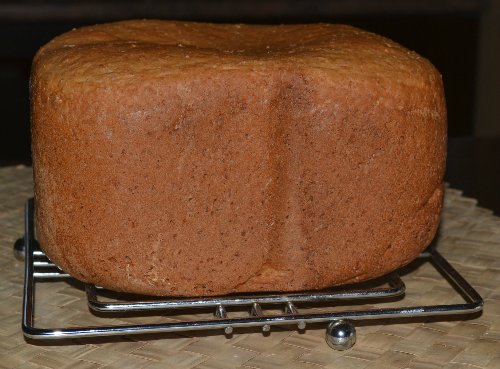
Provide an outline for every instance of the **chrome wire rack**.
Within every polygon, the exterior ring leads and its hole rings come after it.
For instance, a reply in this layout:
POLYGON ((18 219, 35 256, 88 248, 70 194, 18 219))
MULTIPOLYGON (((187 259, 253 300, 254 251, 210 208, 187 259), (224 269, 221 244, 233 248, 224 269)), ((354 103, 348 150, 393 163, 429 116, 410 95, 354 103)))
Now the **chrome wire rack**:
POLYGON ((67 279, 71 278, 50 261, 39 247, 34 235, 34 203, 32 198, 25 205, 25 235, 14 244, 14 255, 25 259, 25 273, 22 328, 25 336, 32 339, 59 339, 108 336, 218 329, 230 336, 235 328, 260 327, 263 332, 269 332, 272 326, 278 325, 295 327, 303 331, 308 323, 327 323, 326 340, 330 347, 340 350, 348 349, 354 345, 356 338, 356 332, 353 321, 395 318, 411 318, 457 314, 463 315, 482 311, 483 299, 466 280, 435 250, 431 248, 419 256, 424 262, 429 262, 437 269, 464 300, 464 303, 425 306, 381 307, 342 311, 334 311, 335 305, 343 302, 357 300, 369 301, 373 299, 379 302, 389 298, 392 302, 395 297, 402 297, 405 293, 405 285, 397 273, 393 273, 384 278, 382 285, 370 288, 353 287, 346 290, 335 289, 292 293, 233 295, 203 298, 161 298, 136 297, 130 300, 103 298, 107 291, 92 285, 85 285, 88 306, 93 312, 112 317, 114 313, 155 312, 160 316, 167 311, 171 313, 182 312, 175 320, 163 323, 147 324, 72 327, 40 328, 35 326, 35 286, 38 281, 67 279), (201 307, 213 311, 213 317, 196 320, 183 319, 187 309, 193 314, 197 314, 201 307), (329 307, 331 311, 317 310, 304 307, 299 309, 299 304, 309 307, 318 304, 329 307), (264 312, 263 306, 278 310, 278 313, 269 314, 264 312), (245 311, 245 315, 237 314, 233 316, 227 309, 245 311))

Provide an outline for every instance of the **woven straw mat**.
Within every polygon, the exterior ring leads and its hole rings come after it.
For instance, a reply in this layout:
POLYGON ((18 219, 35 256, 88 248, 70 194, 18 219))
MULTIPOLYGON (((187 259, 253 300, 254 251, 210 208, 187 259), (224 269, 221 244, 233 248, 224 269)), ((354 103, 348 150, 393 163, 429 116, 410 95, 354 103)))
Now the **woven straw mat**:
MULTIPOLYGON (((12 245, 23 232, 23 204, 32 194, 31 168, 19 166, 0 168, 0 272, 0 368, 49 368, 58 369, 67 368, 82 369, 115 368, 123 369, 142 368, 286 368, 406 368, 423 369, 446 368, 500 368, 500 219, 487 210, 477 207, 475 200, 463 197, 458 190, 447 189, 441 230, 437 245, 438 249, 450 262, 479 292, 485 300, 484 312, 471 316, 456 316, 445 319, 423 319, 407 322, 392 320, 365 322, 355 322, 357 329, 357 343, 351 350, 336 351, 329 348, 324 339, 326 324, 308 327, 304 333, 274 326, 268 336, 255 329, 238 329, 228 338, 218 331, 190 332, 179 334, 165 334, 42 342, 24 339, 21 330, 21 320, 23 277, 23 263, 13 258, 12 245)), ((83 291, 63 281, 37 283, 36 310, 36 326, 57 327, 69 327, 77 325, 96 325, 103 319, 91 314, 86 305, 83 291)), ((379 306, 438 304, 463 301, 433 268, 425 264, 402 276, 408 290, 403 301, 380 302, 379 306)), ((172 318, 165 316, 151 316, 106 318, 109 324, 164 322, 172 318)))

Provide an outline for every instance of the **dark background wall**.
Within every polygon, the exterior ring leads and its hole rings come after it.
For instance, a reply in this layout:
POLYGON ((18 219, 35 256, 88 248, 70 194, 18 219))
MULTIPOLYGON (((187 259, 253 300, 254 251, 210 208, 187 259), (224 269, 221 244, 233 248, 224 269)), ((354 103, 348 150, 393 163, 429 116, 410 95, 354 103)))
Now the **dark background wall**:
MULTIPOLYGON (((425 0, 373 1, 368 0, 318 1, 281 0, 227 1, 107 1, 25 1, 0 3, 0 98, 2 114, 0 141, 0 165, 23 163, 30 164, 29 115, 29 77, 31 61, 38 48, 57 35, 76 27, 100 22, 134 18, 155 18, 223 22, 267 23, 296 23, 321 22, 347 23, 386 36, 419 53, 433 62, 443 75, 449 114, 449 126, 450 146, 447 178, 453 186, 465 189, 467 194, 480 198, 484 205, 500 210, 500 202, 495 185, 484 185, 494 180, 500 182, 495 158, 500 158, 499 147, 493 137, 488 137, 485 145, 478 131, 478 88, 478 80, 484 79, 479 56, 484 54, 484 44, 497 34, 484 35, 484 20, 498 5, 498 1, 451 0, 446 2, 425 0), (478 172, 477 160, 482 160, 482 155, 491 159, 482 162, 482 168, 487 175, 478 172), (472 179, 473 170, 476 178, 479 174, 484 180, 472 179)), ((488 128, 483 132, 496 131, 488 128)))

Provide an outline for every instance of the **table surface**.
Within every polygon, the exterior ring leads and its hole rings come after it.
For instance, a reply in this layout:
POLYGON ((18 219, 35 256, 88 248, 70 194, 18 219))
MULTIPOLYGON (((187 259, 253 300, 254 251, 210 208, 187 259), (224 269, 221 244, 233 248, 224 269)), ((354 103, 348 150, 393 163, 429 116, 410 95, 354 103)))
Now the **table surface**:
MULTIPOLYGON (((463 197, 458 190, 447 189, 442 221, 436 247, 466 279, 478 290, 485 300, 484 312, 473 316, 424 319, 412 322, 391 320, 355 323, 357 330, 357 343, 352 349, 345 351, 333 351, 324 342, 324 326, 309 328, 303 333, 273 327, 271 334, 266 336, 255 330, 238 330, 230 339, 217 332, 191 332, 184 334, 170 334, 42 342, 25 340, 20 329, 23 277, 23 263, 13 257, 12 244, 23 232, 23 204, 32 194, 31 168, 19 166, 0 168, 0 292, 0 368, 64 368, 87 369, 110 368, 258 368, 412 368, 416 369, 451 368, 500 368, 500 219, 487 210, 478 207, 475 200, 463 197)), ((92 315, 86 307, 83 291, 65 282, 49 282, 37 287, 36 324, 43 326, 66 326, 80 324, 96 324, 103 319, 92 315)), ((408 288, 404 300, 378 304, 377 306, 394 306, 450 303, 460 301, 456 294, 431 266, 406 268, 401 275, 408 288)), ((164 321, 170 317, 120 317, 109 319, 114 323, 139 323, 139 319, 148 319, 152 322, 164 321)))

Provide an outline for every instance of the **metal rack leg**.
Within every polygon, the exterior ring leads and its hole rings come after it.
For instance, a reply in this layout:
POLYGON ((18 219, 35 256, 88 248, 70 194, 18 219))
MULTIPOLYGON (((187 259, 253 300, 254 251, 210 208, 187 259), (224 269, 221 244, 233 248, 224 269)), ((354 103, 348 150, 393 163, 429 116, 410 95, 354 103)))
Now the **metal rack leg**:
POLYGON ((336 350, 342 351, 351 348, 355 344, 356 340, 356 330, 353 324, 346 320, 335 320, 330 323, 327 328, 325 338, 328 346, 336 350))

